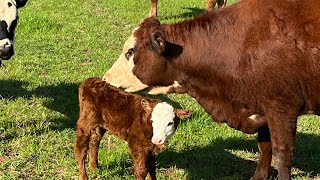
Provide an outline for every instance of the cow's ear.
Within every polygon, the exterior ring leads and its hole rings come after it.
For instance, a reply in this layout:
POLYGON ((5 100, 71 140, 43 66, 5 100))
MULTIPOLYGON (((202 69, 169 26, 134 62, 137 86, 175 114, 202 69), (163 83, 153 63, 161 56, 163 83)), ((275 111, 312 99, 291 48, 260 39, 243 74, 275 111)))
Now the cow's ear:
POLYGON ((162 33, 160 32, 155 32, 151 34, 151 42, 153 49, 157 51, 160 54, 164 53, 166 48, 166 41, 162 33))
POLYGON ((175 109, 175 113, 180 119, 184 119, 190 117, 192 115, 192 111, 191 110, 179 109, 175 109))
POLYGON ((23 7, 27 2, 29 0, 16 0, 17 9, 18 8, 23 7))
POLYGON ((142 99, 141 101, 141 105, 144 110, 149 113, 153 112, 152 111, 152 108, 149 103, 146 99, 142 99))

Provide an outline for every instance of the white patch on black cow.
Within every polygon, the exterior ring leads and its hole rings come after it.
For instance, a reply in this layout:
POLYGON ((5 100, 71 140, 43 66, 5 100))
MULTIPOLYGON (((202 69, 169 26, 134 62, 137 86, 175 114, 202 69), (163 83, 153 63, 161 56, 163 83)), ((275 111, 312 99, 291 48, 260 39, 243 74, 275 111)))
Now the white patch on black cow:
POLYGON ((176 115, 175 116, 174 108, 166 102, 161 102, 163 103, 158 103, 154 108, 151 115, 151 119, 152 123, 153 131, 152 143, 157 145, 165 143, 173 134, 174 133, 176 128, 174 120, 176 115))

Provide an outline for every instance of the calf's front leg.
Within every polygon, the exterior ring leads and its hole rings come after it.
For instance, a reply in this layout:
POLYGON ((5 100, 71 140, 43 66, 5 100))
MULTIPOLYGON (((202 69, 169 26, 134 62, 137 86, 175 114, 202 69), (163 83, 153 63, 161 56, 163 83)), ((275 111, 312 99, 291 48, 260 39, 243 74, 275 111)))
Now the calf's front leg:
POLYGON ((139 142, 134 142, 138 144, 136 145, 133 143, 128 142, 128 144, 131 154, 133 158, 134 166, 134 175, 136 180, 145 180, 146 177, 148 173, 147 163, 148 161, 148 156, 146 153, 144 148, 143 147, 139 147, 139 142))

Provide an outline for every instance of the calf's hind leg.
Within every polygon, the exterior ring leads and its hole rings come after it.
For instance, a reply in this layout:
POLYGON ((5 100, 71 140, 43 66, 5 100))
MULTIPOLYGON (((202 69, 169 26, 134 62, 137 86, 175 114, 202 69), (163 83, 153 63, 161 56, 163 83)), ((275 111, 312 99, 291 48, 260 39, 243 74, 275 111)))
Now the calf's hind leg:
POLYGON ((90 134, 82 129, 78 127, 77 130, 76 141, 74 151, 75 156, 78 163, 79 171, 79 180, 88 180, 85 168, 85 160, 87 153, 87 152, 89 145, 90 134))
POLYGON ((94 130, 91 131, 90 144, 89 164, 89 166, 91 170, 95 170, 98 166, 98 155, 99 145, 102 138, 106 131, 104 128, 98 126, 92 129, 94 130))

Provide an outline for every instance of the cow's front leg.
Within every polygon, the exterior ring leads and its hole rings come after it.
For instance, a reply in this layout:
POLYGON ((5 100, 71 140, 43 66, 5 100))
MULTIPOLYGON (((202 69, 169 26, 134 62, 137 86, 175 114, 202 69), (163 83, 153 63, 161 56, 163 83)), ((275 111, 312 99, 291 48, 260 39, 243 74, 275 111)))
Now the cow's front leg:
POLYGON ((284 119, 283 115, 279 115, 278 118, 276 117, 271 120, 270 123, 268 122, 271 137, 272 151, 272 155, 275 159, 276 165, 276 167, 278 171, 278 179, 281 180, 290 180, 291 176, 291 166, 293 157, 293 153, 295 141, 296 131, 297 120, 297 116, 293 116, 292 118, 286 118, 284 119))
POLYGON ((260 129, 258 133, 258 143, 260 154, 258 165, 255 172, 254 176, 250 179, 253 180, 265 180, 269 177, 271 164, 272 154, 271 141, 270 137, 269 128, 266 126, 260 129))

